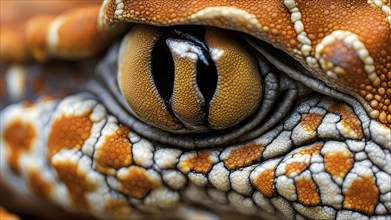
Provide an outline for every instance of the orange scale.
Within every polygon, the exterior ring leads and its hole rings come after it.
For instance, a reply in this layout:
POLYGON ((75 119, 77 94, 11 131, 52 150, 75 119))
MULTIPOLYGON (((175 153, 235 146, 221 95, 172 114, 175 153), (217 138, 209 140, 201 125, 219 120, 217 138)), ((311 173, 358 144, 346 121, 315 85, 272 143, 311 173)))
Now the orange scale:
POLYGON ((195 155, 188 158, 182 162, 178 165, 181 170, 186 170, 193 171, 206 174, 211 170, 213 163, 212 159, 211 158, 211 153, 208 151, 203 151, 199 152, 195 155))
POLYGON ((97 24, 96 20, 98 16, 100 6, 92 6, 74 10, 68 14, 63 15, 64 20, 62 24, 58 30, 58 41, 55 47, 57 51, 56 53, 62 55, 60 56, 74 59, 78 57, 82 58, 90 56, 96 54, 100 52, 104 49, 106 44, 108 43, 104 36, 100 31, 97 24))
POLYGON ((150 191, 160 186, 160 183, 153 180, 143 168, 137 167, 133 167, 133 166, 128 169, 126 174, 125 175, 121 175, 118 177, 119 179, 122 192, 126 194, 135 198, 141 199, 145 197, 150 191))
POLYGON ((299 178, 299 179, 295 181, 297 192, 298 201, 303 204, 312 206, 319 205, 320 203, 320 198, 317 186, 315 182, 314 182, 312 178, 299 178))
POLYGON ((347 130, 353 130, 357 137, 357 139, 361 139, 365 137, 362 131, 362 128, 360 120, 358 119, 356 115, 351 109, 346 106, 339 103, 333 103, 328 109, 329 112, 335 113, 341 116, 341 122, 347 130))
MULTIPOLYGON (((365 1, 361 2, 355 1, 355 6, 354 13, 346 13, 350 10, 350 1, 346 0, 336 2, 324 1, 319 1, 311 2, 311 4, 306 4, 306 2, 298 1, 298 8, 302 14, 302 18, 306 32, 316 35, 321 33, 327 35, 336 30, 349 30, 347 31, 357 30, 359 34, 365 34, 367 40, 377 38, 370 33, 376 30, 375 25, 385 19, 380 9, 372 7, 365 1), (316 12, 324 12, 322 13, 314 13, 316 12)), ((312 43, 317 46, 321 39, 318 39, 312 43)))
POLYGON ((132 158, 132 144, 128 138, 130 131, 126 126, 120 125, 115 133, 106 137, 104 142, 101 147, 97 148, 95 158, 96 168, 101 172, 107 174, 114 175, 115 171, 123 167, 126 167, 131 165, 133 161, 132 158))
POLYGON ((21 155, 30 151, 33 147, 33 143, 36 137, 37 133, 33 125, 29 122, 23 122, 19 120, 15 120, 6 125, 3 135, 4 140, 6 144, 5 145, 9 150, 9 155, 8 159, 11 169, 14 173, 19 174, 20 172, 19 162, 21 155))
POLYGON ((88 200, 87 202, 86 198, 86 194, 95 190, 96 188, 95 184, 88 181, 85 173, 78 172, 78 164, 68 160, 64 161, 56 161, 52 164, 57 172, 58 177, 66 186, 69 192, 74 205, 79 209, 82 210, 89 208, 88 200))
POLYGON ((127 216, 131 214, 132 210, 131 206, 129 202, 125 200, 109 199, 108 199, 104 201, 105 207, 106 209, 111 215, 120 217, 127 216))
POLYGON ((50 200, 52 193, 53 189, 53 185, 47 181, 43 179, 39 171, 40 170, 32 170, 28 175, 28 182, 31 190, 37 195, 43 198, 49 199, 50 200))
POLYGON ((323 145, 323 143, 318 143, 309 148, 306 148, 302 149, 296 153, 293 154, 293 156, 296 155, 311 155, 311 156, 315 154, 319 154, 321 149, 322 149, 323 145))
POLYGON ((114 18, 116 7, 115 0, 110 0, 108 4, 105 9, 105 11, 106 17, 110 19, 110 20, 114 18))
POLYGON ((316 131, 317 127, 319 126, 323 119, 323 116, 319 114, 311 113, 303 116, 301 120, 301 124, 305 131, 311 132, 316 131))
POLYGON ((27 44, 34 58, 40 61, 46 60, 48 56, 48 50, 49 50, 47 42, 47 29, 50 25, 50 23, 54 20, 54 16, 37 16, 39 17, 34 17, 28 20, 26 24, 27 28, 26 29, 26 38, 27 44))
POLYGON ((351 185, 344 193, 344 200, 343 204, 344 208, 350 209, 366 213, 372 215, 376 207, 379 202, 379 190, 376 185, 374 177, 369 176, 365 176, 355 180, 351 185))
POLYGON ((90 119, 90 117, 92 110, 90 110, 79 116, 63 116, 55 120, 51 125, 51 129, 49 134, 47 152, 47 156, 49 159, 58 152, 62 149, 76 149, 80 150, 85 141, 89 138, 91 134, 91 130, 93 123, 90 119))
POLYGON ((324 156, 325 164, 325 168, 328 173, 329 173, 334 177, 344 178, 349 171, 352 167, 354 162, 352 153, 351 152, 341 153, 343 152, 340 152, 336 153, 326 153, 324 156))
POLYGON ((274 181, 275 175, 275 171, 272 167, 272 169, 268 169, 260 173, 253 183, 257 190, 262 193, 265 197, 271 197, 275 194, 274 181))
POLYGON ((294 173, 298 174, 297 175, 301 173, 306 169, 307 169, 309 165, 308 163, 298 162, 291 162, 293 163, 289 163, 286 167, 286 175, 289 176, 294 173))
POLYGON ((256 144, 252 143, 231 150, 227 158, 224 159, 224 165, 229 169, 235 169, 247 166, 260 159, 264 150, 264 146, 260 144, 256 144))

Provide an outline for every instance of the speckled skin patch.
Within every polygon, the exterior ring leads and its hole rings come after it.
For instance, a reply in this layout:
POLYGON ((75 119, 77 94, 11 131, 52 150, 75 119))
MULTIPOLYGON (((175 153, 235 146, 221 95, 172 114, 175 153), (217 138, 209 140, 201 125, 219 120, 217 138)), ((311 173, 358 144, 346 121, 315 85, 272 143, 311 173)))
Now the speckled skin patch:
POLYGON ((195 155, 185 159, 184 161, 179 163, 179 169, 186 173, 190 171, 195 171, 195 172, 207 174, 210 171, 213 164, 210 158, 210 153, 207 151, 201 151, 195 155))
POLYGON ((254 184, 258 191, 259 191, 266 197, 272 197, 274 193, 274 169, 269 169, 264 171, 257 177, 257 178, 254 182, 254 184))
POLYGON ((312 206, 319 205, 320 201, 320 197, 317 188, 316 184, 312 179, 308 178, 300 178, 295 181, 296 189, 297 187, 298 201, 301 203, 308 206, 312 206))
POLYGON ((333 153, 325 154, 325 169, 333 176, 337 177, 344 178, 348 172, 351 168, 353 163, 353 155, 349 152, 345 154, 346 153, 337 152, 339 153, 333 153))
POLYGON ((50 158, 56 153, 62 149, 71 149, 73 148, 80 149, 84 142, 90 135, 90 131, 92 126, 92 122, 89 119, 90 112, 88 111, 81 116, 73 117, 62 117, 58 119, 53 123, 51 131, 49 135, 48 144, 48 157, 50 158))
POLYGON ((48 199, 50 199, 53 189, 53 187, 50 182, 47 181, 41 177, 41 175, 38 170, 34 171, 31 171, 28 178, 28 182, 30 187, 31 192, 32 191, 39 196, 48 199))
POLYGON ((145 197, 152 189, 156 188, 159 184, 159 183, 150 178, 144 169, 137 167, 131 167, 130 169, 124 170, 119 175, 119 183, 120 181, 122 191, 126 194, 132 197, 134 197, 140 199, 145 197))
POLYGON ((229 152, 227 157, 224 159, 224 163, 227 168, 230 169, 234 169, 242 167, 250 164, 256 160, 258 160, 262 154, 264 147, 260 144, 247 144, 249 145, 242 146, 235 148, 234 148, 229 152))
POLYGON ((91 191, 95 190, 94 184, 90 182, 86 179, 85 173, 78 173, 78 169, 76 161, 72 162, 72 161, 65 160, 60 162, 54 161, 53 166, 56 170, 59 178, 66 186, 69 192, 71 198, 76 208, 84 209, 88 208, 88 204, 85 198, 85 193, 91 191))
POLYGON ((96 168, 101 172, 108 174, 113 174, 116 172, 113 170, 117 170, 123 167, 126 167, 132 164, 132 147, 131 143, 127 137, 131 131, 129 129, 123 126, 121 126, 113 129, 113 133, 105 138, 101 144, 97 143, 97 150, 94 155, 96 162, 96 168))
POLYGON ((348 190, 344 193, 345 197, 344 203, 344 207, 370 214, 373 213, 378 202, 375 198, 380 194, 377 188, 373 179, 369 176, 365 176, 354 181, 348 190))
POLYGON ((343 127, 347 130, 343 132, 349 133, 353 137, 351 138, 361 139, 363 138, 362 127, 360 122, 356 115, 348 108, 337 103, 333 104, 329 107, 329 111, 340 115, 341 117, 341 123, 343 123, 343 127))
POLYGON ((318 127, 321 122, 323 118, 321 115, 317 114, 313 114, 309 113, 311 114, 306 115, 303 117, 301 122, 304 129, 308 131, 313 131, 318 127))

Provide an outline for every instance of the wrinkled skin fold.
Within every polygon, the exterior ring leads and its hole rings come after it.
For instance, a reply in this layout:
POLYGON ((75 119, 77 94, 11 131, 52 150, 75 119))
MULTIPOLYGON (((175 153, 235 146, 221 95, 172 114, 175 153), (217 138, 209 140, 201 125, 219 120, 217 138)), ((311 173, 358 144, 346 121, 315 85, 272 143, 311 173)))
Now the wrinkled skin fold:
POLYGON ((99 219, 152 218, 216 219, 234 216, 265 219, 391 219, 391 1, 271 1, 267 2, 233 1, 227 4, 216 1, 115 1, 107 0, 87 7, 78 7, 59 16, 34 17, 19 29, 2 27, 1 57, 0 188, 10 196, 0 195, 0 205, 17 212, 47 218, 65 212, 76 213, 99 219), (53 204, 62 210, 46 216, 34 203, 53 204), (16 208, 9 198, 20 198, 22 210, 16 208), (19 39, 21 44, 13 49, 5 46, 14 44, 19 39), (172 75, 155 76, 165 71, 173 71, 172 75))

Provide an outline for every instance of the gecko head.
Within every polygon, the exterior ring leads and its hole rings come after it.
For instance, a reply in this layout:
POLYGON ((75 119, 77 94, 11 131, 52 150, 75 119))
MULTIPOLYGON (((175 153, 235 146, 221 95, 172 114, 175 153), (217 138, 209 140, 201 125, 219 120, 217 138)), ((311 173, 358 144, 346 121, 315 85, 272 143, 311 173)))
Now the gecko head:
POLYGON ((345 13, 345 5, 337 3, 332 6, 334 10, 330 13, 326 4, 316 3, 299 9, 294 1, 285 1, 280 4, 271 3, 259 4, 237 1, 222 3, 218 1, 185 1, 181 3, 174 1, 163 2, 157 1, 124 1, 106 1, 102 4, 99 21, 103 29, 108 31, 120 24, 128 23, 132 25, 130 30, 123 39, 118 54, 117 83, 131 114, 146 124, 176 137, 190 136, 197 146, 220 144, 239 137, 250 131, 274 124, 267 120, 274 117, 277 122, 288 112, 294 100, 311 91, 319 92, 329 95, 334 90, 352 96, 360 102, 370 117, 388 128, 391 123, 391 71, 390 60, 391 48, 389 22, 376 7, 367 7, 366 3, 354 5, 358 12, 348 19, 359 21, 351 23, 338 21, 339 16, 345 13), (329 23, 325 29, 317 28, 318 22, 329 23), (314 9, 325 10, 325 14, 309 13, 314 9), (364 16, 373 12, 380 16, 364 16), (225 140, 218 143, 219 138, 225 140))
MULTIPOLYGON (((119 215, 127 215, 129 211, 153 207, 160 210, 173 208, 173 203, 187 203, 187 198, 181 196, 195 185, 213 199, 247 214, 257 214, 259 208, 274 212, 280 212, 287 217, 313 217, 317 214, 326 214, 331 218, 342 218, 346 216, 381 215, 391 210, 385 198, 390 191, 384 184, 390 181, 389 152, 391 81, 390 3, 383 1, 342 2, 322 1, 260 1, 179 0, 173 1, 105 0, 100 9, 98 5, 90 10, 81 9, 42 23, 34 24, 29 36, 39 41, 28 41, 32 46, 29 52, 38 61, 56 57, 79 60, 82 71, 67 71, 86 75, 81 87, 86 92, 65 98, 57 104, 55 100, 43 101, 35 106, 29 103, 8 108, 5 112, 6 123, 4 133, 7 151, 16 153, 8 159, 12 173, 47 175, 26 164, 22 154, 46 143, 46 159, 42 165, 53 168, 70 193, 69 200, 75 207, 98 213, 124 207, 119 215), (90 57, 105 51, 111 45, 105 56, 91 62, 90 57), (109 192, 101 189, 106 183, 111 193, 96 197, 95 192, 109 192), (109 203, 95 209, 97 198, 109 203), (34 30, 46 29, 37 36, 34 30), (121 42, 112 40, 121 35, 121 42), (36 116, 45 116, 43 121, 36 116), (15 134, 26 138, 15 138, 15 134)), ((55 85, 55 90, 60 90, 62 78, 56 75, 51 80, 55 85)), ((47 195, 50 189, 44 184, 36 184, 39 189, 47 195)), ((19 69, 11 69, 17 77, 23 74, 19 69)), ((71 93, 81 91, 71 87, 71 93)))

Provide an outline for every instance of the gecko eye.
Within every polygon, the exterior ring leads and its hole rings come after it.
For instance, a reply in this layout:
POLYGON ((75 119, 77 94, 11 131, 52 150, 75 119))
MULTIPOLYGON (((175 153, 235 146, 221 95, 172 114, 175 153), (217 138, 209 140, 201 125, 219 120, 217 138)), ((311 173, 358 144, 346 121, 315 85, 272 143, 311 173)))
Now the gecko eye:
POLYGON ((162 29, 150 26, 136 25, 125 37, 120 47, 118 63, 118 81, 121 92, 134 114, 143 121, 159 128, 173 132, 195 132, 226 129, 236 125, 245 120, 255 113, 260 105, 263 89, 262 79, 259 73, 256 61, 243 41, 232 32, 216 28, 196 27, 177 27, 162 29))

